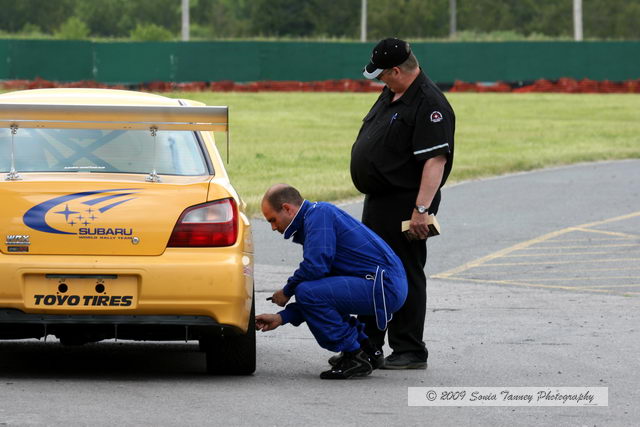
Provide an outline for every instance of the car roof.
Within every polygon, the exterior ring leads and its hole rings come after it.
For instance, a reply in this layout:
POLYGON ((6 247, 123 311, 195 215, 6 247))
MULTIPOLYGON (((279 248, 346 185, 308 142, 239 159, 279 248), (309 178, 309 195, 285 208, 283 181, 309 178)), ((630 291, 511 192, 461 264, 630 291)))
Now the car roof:
MULTIPOLYGON (((0 95, 0 102, 9 103, 65 104, 76 105, 143 105, 176 106, 181 105, 180 100, 150 93, 123 90, 111 89, 57 88, 50 89, 38 89, 10 92, 0 95)), ((193 106, 194 102, 187 102, 193 106)))

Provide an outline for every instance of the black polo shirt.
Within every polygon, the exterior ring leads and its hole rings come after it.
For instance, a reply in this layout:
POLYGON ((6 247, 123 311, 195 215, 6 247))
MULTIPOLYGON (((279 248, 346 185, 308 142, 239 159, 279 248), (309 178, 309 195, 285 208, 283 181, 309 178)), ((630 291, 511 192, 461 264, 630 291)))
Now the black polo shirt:
MULTIPOLYGON (((451 170, 454 150, 455 115, 451 106, 440 89, 422 72, 422 71, 398 101, 392 102, 394 94, 386 86, 364 120, 351 152, 351 175, 355 186, 360 192, 371 195, 398 192, 419 191, 424 162, 428 159, 440 155, 448 156, 440 188, 444 184, 451 170)), ((439 190, 429 210, 433 213, 437 212, 440 197, 439 190)))

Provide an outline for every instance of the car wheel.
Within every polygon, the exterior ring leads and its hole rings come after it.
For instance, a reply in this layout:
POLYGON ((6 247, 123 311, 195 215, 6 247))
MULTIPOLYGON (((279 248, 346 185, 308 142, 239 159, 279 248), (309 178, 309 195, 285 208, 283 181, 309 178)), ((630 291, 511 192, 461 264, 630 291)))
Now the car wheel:
POLYGON ((208 373, 216 375, 249 375, 253 374, 256 368, 256 342, 255 319, 255 298, 251 310, 247 332, 246 335, 217 337, 201 341, 199 346, 206 352, 206 364, 208 373))

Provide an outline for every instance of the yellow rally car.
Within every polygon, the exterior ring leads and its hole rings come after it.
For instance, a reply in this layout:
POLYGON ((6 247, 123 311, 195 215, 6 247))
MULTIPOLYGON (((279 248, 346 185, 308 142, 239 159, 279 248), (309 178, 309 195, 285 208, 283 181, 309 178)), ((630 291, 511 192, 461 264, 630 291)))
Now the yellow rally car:
POLYGON ((172 99, 156 95, 105 89, 44 89, 0 94, 0 218, 4 241, 0 249, 0 339, 40 338, 55 335, 62 344, 80 344, 114 338, 132 340, 198 340, 206 356, 208 373, 253 374, 256 363, 253 293, 253 248, 250 225, 243 203, 230 183, 214 141, 213 131, 228 131, 228 108, 213 107, 190 101, 172 99))

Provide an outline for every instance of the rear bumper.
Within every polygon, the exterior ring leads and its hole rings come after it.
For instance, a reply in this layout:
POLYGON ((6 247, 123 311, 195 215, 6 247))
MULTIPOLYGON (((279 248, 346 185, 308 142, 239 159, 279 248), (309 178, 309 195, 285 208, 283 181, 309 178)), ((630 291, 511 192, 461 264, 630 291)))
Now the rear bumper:
POLYGON ((226 335, 230 336, 244 334, 243 330, 235 326, 222 324, 209 317, 203 316, 119 315, 83 315, 41 314, 25 313, 19 310, 11 309, 0 309, 0 339, 41 338, 49 335, 83 337, 87 341, 98 341, 104 339, 116 338, 138 340, 187 340, 200 339, 226 335))
MULTIPOLYGON (((197 326, 216 327, 222 325, 246 331, 248 324, 253 294, 253 257, 251 253, 242 252, 235 247, 196 250, 177 248, 167 249, 163 255, 139 257, 127 256, 72 256, 0 255, 0 323, 5 330, 7 324, 58 324, 114 325, 161 326, 197 326), (135 295, 135 303, 128 306, 60 306, 34 307, 33 282, 28 282, 34 277, 44 277, 48 275, 76 275, 113 276, 135 278, 132 282, 135 295)), ((56 290, 43 285, 42 294, 56 294, 56 290)), ((74 293, 70 279, 69 293, 74 293)))
MULTIPOLYGON (((156 316, 150 315, 144 316, 129 315, 69 315, 39 314, 25 313, 19 310, 11 309, 0 309, 0 324, 12 323, 15 324, 102 324, 117 325, 132 324, 141 325, 171 325, 194 326, 209 326, 224 327, 211 318, 203 316, 156 316)), ((225 327, 232 328, 230 325, 225 327)))

